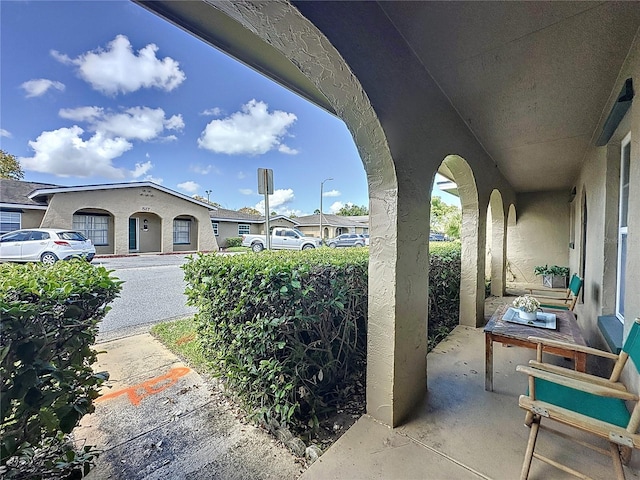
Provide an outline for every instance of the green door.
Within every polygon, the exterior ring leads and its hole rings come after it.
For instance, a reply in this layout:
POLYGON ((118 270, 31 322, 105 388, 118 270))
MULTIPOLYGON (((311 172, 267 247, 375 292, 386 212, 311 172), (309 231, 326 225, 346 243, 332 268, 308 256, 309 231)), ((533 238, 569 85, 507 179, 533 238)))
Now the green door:
POLYGON ((129 221, 129 251, 133 251, 137 250, 137 222, 135 218, 130 218, 129 221))

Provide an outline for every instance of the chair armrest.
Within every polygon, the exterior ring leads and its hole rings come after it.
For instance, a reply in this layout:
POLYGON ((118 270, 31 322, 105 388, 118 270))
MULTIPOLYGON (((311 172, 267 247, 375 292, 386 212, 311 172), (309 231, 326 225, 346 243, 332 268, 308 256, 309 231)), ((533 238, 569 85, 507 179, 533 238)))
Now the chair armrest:
MULTIPOLYGON (((564 296, 560 297, 546 296, 536 295, 535 298, 539 300, 550 300, 560 302, 565 302, 569 301, 571 297, 564 296)), ((549 303, 547 302, 540 302, 543 303, 549 303)))
POLYGON ((520 365, 516 367, 516 371, 531 376, 573 389, 603 397, 615 398, 627 401, 639 401, 639 396, 633 393, 612 388, 600 385, 596 385, 542 370, 527 366, 520 365))
POLYGON ((586 346, 569 343, 556 340, 541 338, 542 337, 529 336, 528 340, 537 344, 541 344, 544 346, 550 346, 567 350, 590 354, 613 360, 618 360, 618 355, 612 353, 586 346))
POLYGON ((572 378, 576 380, 590 383, 616 389, 616 390, 627 391, 626 387, 621 382, 613 382, 606 378, 601 377, 567 368, 551 364, 542 363, 535 360, 529 360, 529 366, 537 369, 546 371, 560 375, 572 378))
MULTIPOLYGON (((547 294, 567 295, 567 289, 565 288, 561 289, 539 288, 527 287, 526 290, 528 290, 530 295, 534 295, 533 291, 534 292, 542 292, 542 295, 547 294)), ((539 295, 535 293, 536 297, 539 295)))

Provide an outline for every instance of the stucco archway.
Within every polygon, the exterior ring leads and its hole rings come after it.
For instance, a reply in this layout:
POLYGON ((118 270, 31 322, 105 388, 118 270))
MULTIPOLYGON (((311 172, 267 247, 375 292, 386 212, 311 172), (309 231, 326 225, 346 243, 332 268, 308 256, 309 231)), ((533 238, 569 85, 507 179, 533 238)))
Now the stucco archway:
POLYGON ((129 252, 145 253, 154 252, 162 252, 163 226, 163 221, 161 217, 153 213, 145 212, 136 212, 129 217, 128 230, 128 246, 129 252))
POLYGON ((114 217, 113 213, 105 209, 97 208, 83 208, 74 212, 72 218, 73 229, 81 232, 92 241, 96 249, 96 254, 111 254, 115 253, 114 230, 114 217))
POLYGON ((488 271, 491 282, 491 294, 495 296, 503 296, 505 291, 506 275, 505 265, 506 261, 506 227, 505 214, 502 196, 499 190, 494 189, 491 194, 488 207, 487 236, 488 250, 489 266, 488 271))
POLYGON ((475 327, 480 326, 484 319, 484 251, 485 247, 484 226, 485 219, 480 215, 478 195, 478 190, 473 172, 467 161, 459 155, 449 155, 442 161, 451 173, 457 186, 462 210, 462 226, 461 233, 462 245, 461 268, 460 301, 460 324, 475 327))

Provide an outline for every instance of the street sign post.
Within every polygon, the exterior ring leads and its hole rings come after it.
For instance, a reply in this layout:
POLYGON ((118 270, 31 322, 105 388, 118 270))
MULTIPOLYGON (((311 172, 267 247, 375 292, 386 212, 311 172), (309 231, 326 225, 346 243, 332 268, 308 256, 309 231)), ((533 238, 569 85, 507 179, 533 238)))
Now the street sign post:
POLYGON ((271 247, 270 225, 269 218, 270 214, 269 209, 269 195, 274 193, 273 182, 273 169, 258 168, 258 193, 265 195, 265 207, 266 229, 265 233, 266 241, 266 249, 270 251, 271 247))

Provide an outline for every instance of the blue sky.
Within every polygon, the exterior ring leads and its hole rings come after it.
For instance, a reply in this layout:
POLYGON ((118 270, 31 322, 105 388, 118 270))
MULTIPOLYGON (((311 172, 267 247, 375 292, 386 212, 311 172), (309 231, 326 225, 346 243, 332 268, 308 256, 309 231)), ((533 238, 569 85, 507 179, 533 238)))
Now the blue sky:
MULTIPOLYGON (((308 215, 320 206, 320 181, 330 177, 334 179, 324 184, 323 211, 330 213, 347 204, 368 205, 367 177, 350 134, 342 121, 135 4, 127 1, 92 2, 46 1, 0 1, 1 36, 0 67, 0 143, 3 150, 18 157, 25 172, 25 180, 71 186, 149 180, 185 194, 207 197, 232 210, 248 206, 261 210, 263 196, 257 194, 257 168, 273 168, 275 194, 270 197, 270 209, 282 214, 308 215)), ((455 203, 455 197, 435 190, 448 203, 455 203)))

